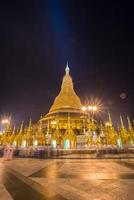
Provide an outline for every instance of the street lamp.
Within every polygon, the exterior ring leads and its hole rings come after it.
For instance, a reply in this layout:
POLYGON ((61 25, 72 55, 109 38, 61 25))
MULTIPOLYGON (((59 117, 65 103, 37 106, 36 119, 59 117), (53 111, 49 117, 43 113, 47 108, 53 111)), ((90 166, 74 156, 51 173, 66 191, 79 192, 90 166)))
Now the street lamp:
POLYGON ((6 129, 5 130, 9 128, 11 120, 10 118, 3 118, 1 121, 2 127, 6 129))
POLYGON ((87 106, 83 106, 82 109, 81 107, 82 111, 89 111, 93 112, 98 110, 97 106, 93 105, 88 105, 90 106, 85 107, 87 106))
POLYGON ((93 118, 94 113, 98 111, 98 107, 95 105, 87 105, 89 106, 84 106, 80 109, 85 113, 89 115, 87 116, 90 117, 90 115, 92 120, 93 118))
POLYGON ((88 106, 88 110, 91 111, 92 110, 92 106, 88 106))
POLYGON ((92 105, 94 106, 90 105, 87 107, 89 111, 97 111, 98 110, 97 106, 92 105))
POLYGON ((84 106, 81 108, 83 112, 87 113, 88 115, 89 118, 91 115, 91 119, 93 119, 93 117, 94 113, 98 111, 98 107, 95 105, 87 105, 89 106, 84 106))
POLYGON ((3 124, 8 124, 9 122, 9 120, 8 119, 4 119, 0 122, 3 124))
POLYGON ((55 121, 51 121, 51 125, 56 125, 58 123, 55 121))
POLYGON ((92 106, 92 110, 95 111, 97 111, 97 106, 92 106))
POLYGON ((85 107, 84 105, 81 109, 83 110, 81 111, 86 111, 87 109, 86 105, 85 107))
POLYGON ((111 127, 111 123, 110 122, 106 122, 105 125, 107 127, 111 127))

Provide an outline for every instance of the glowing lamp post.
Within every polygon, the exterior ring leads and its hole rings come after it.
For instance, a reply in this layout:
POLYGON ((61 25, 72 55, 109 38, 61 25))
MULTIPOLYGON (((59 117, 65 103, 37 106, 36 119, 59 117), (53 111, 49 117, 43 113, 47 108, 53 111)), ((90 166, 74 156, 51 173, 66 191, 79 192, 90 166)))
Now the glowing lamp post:
POLYGON ((0 122, 3 124, 8 124, 9 122, 9 120, 8 119, 4 119, 0 122))
POLYGON ((84 105, 81 109, 83 109, 81 110, 85 112, 87 109, 86 105, 85 107, 84 105))
POLYGON ((107 127, 111 127, 111 123, 110 122, 106 122, 105 125, 107 127))
POLYGON ((95 111, 97 111, 97 107, 96 106, 92 106, 92 110, 95 111))
POLYGON ((97 111, 97 106, 88 106, 88 108, 87 106, 88 110, 92 112, 97 111))
POLYGON ((4 129, 7 130, 10 124, 10 120, 8 118, 4 118, 3 120, 2 118, 1 124, 2 124, 4 129))
POLYGON ((97 106, 93 105, 88 105, 90 106, 84 106, 82 107, 82 111, 87 113, 88 114, 92 114, 93 116, 94 112, 98 111, 98 110, 97 106))
MULTIPOLYGON (((81 109, 83 112, 84 113, 88 115, 88 118, 91 118, 92 121, 93 119, 94 112, 98 111, 98 110, 97 106, 93 105, 89 105, 87 106, 83 106, 81 109)), ((84 133, 85 131, 85 122, 84 124, 84 133)))

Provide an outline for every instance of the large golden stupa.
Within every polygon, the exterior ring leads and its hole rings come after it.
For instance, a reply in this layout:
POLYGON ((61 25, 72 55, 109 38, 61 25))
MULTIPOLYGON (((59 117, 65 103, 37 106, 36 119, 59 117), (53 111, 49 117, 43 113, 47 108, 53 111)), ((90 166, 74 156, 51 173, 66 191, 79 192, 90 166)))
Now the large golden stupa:
POLYGON ((58 125, 59 130, 64 133, 68 128, 69 127, 74 130, 74 131, 76 134, 80 134, 81 133, 83 129, 84 119, 87 116, 81 111, 82 105, 80 99, 77 95, 74 90, 73 83, 72 79, 69 72, 70 72, 70 70, 68 64, 67 65, 65 70, 65 74, 62 81, 61 89, 58 95, 55 99, 48 113, 44 117, 43 116, 41 120, 49 129, 51 133, 51 131, 53 132, 57 127, 58 125))

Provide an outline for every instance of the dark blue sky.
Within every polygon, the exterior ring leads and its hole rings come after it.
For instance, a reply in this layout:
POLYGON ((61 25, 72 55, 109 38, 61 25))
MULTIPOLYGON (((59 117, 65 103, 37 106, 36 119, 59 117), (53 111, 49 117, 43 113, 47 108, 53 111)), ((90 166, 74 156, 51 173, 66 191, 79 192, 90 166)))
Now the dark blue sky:
POLYGON ((1 1, 0 6, 0 85, 0 115, 12 113, 16 121, 27 120, 31 117, 36 121, 40 115, 48 112, 49 108, 58 92, 64 72, 67 60, 69 62, 74 83, 76 89, 83 102, 92 96, 102 99, 102 103, 109 109, 116 120, 120 113, 130 115, 134 119, 134 72, 133 68, 134 64, 134 24, 133 4, 128 1, 118 1, 115 3, 109 3, 112 1, 102 1, 70 0, 26 1, 1 1), (128 95, 124 100, 120 98, 120 94, 124 92, 128 95))

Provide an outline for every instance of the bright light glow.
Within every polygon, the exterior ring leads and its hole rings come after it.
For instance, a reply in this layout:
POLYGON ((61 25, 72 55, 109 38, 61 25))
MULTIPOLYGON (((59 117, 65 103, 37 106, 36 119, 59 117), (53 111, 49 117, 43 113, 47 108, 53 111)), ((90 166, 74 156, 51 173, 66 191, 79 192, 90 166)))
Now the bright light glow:
POLYGON ((91 110, 94 108, 92 106, 88 106, 88 110, 92 111, 91 110))
POLYGON ((87 109, 84 105, 81 109, 84 111, 88 110, 87 109))
POLYGON ((53 140, 52 143, 52 147, 55 148, 56 148, 57 142, 56 144, 56 140, 53 140))
POLYGON ((1 130, 0 135, 3 135, 3 132, 1 130))
POLYGON ((111 126, 111 123, 107 122, 106 121, 105 126, 109 127, 107 126, 111 126))
POLYGON ((90 97, 90 98, 86 103, 88 111, 89 112, 90 112, 95 115, 101 115, 101 114, 104 110, 104 106, 102 104, 102 100, 97 98, 90 97))
POLYGON ((92 106, 92 110, 95 111, 97 111, 97 107, 96 106, 92 106))
POLYGON ((58 123, 56 121, 52 121, 51 124, 52 125, 54 125, 58 123))
POLYGON ((10 122, 9 121, 8 119, 4 119, 0 122, 2 122, 2 124, 6 124, 10 122))
POLYGON ((96 132, 94 130, 93 135, 93 141, 95 142, 97 138, 96 132))
POLYGON ((17 143, 15 140, 13 143, 13 144, 16 148, 17 143))
POLYGON ((118 147, 122 148, 120 147, 122 147, 122 143, 120 139, 117 139, 117 143, 118 147))
POLYGON ((38 146, 38 141, 36 139, 34 142, 34 146, 38 146))
POLYGON ((64 149, 69 149, 70 147, 70 140, 66 139, 64 142, 64 149))
POLYGON ((22 143, 22 147, 26 147, 26 140, 23 140, 22 143))
POLYGON ((90 105, 86 107, 84 105, 82 108, 83 111, 89 110, 87 111, 97 111, 98 110, 97 106, 93 105, 90 105))

